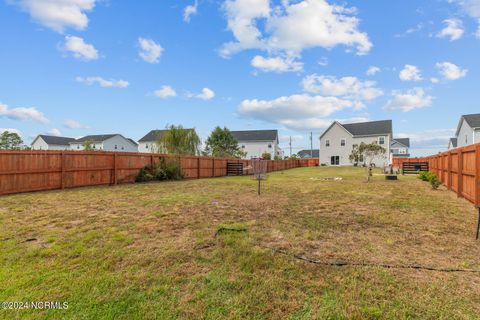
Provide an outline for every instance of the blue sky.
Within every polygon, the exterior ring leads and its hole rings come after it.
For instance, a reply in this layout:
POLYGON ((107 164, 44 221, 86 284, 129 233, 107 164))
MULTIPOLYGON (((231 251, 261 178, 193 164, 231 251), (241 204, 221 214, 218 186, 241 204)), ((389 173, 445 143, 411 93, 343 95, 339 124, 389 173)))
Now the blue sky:
POLYGON ((279 128, 284 148, 289 136, 293 137, 294 152, 309 147, 308 133, 314 132, 314 145, 318 147, 318 136, 332 120, 353 121, 393 119, 395 136, 411 137, 413 155, 421 155, 444 150, 461 114, 478 113, 478 81, 480 73, 480 0, 342 1, 323 0, 283 1, 251 0, 202 1, 36 0, 0 0, 0 128, 18 130, 26 143, 41 132, 73 137, 89 134, 120 133, 137 140, 150 130, 172 124, 195 127, 203 139, 217 124, 235 130, 279 128))

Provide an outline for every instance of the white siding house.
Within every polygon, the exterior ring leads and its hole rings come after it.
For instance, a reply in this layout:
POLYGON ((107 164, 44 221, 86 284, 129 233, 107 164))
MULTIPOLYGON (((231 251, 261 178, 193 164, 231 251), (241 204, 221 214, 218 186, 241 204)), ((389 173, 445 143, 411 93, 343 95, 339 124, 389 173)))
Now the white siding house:
MULTIPOLYGON (((162 130, 154 129, 156 130, 152 130, 139 140, 138 141, 138 151, 144 153, 168 153, 166 149, 159 145, 158 142, 161 138, 164 133, 168 131, 169 130, 162 130)), ((195 129, 190 128, 184 130, 195 131, 195 129)))
POLYGON ((70 142, 74 141, 74 138, 43 135, 39 135, 32 141, 31 146, 32 150, 70 150, 70 142))
POLYGON ((410 143, 410 139, 408 138, 393 138, 392 141, 390 148, 391 148, 391 152, 394 157, 408 157, 410 156, 409 151, 410 143))
POLYGON ((360 123, 346 124, 342 124, 336 121, 332 123, 328 129, 320 136, 320 163, 328 165, 338 165, 342 166, 353 165, 349 158, 354 145, 360 145, 362 142, 368 144, 373 143, 377 143, 386 149, 386 154, 374 158, 373 163, 378 167, 382 167, 390 164, 390 147, 392 140, 392 120, 385 120, 383 121, 376 121, 360 123))
POLYGON ((70 146, 71 150, 84 150, 84 143, 87 141, 91 141, 93 150, 105 151, 124 152, 138 152, 138 146, 136 142, 131 139, 126 138, 119 134, 107 134, 105 135, 91 135, 80 138, 70 142, 70 146))
POLYGON ((245 159, 249 159, 262 157, 262 154, 267 153, 271 154, 271 159, 278 157, 283 158, 283 150, 279 146, 278 130, 250 130, 248 131, 231 131, 232 135, 236 139, 241 150, 246 153, 245 159))
POLYGON ((461 147, 473 144, 480 143, 480 114, 472 114, 468 115, 464 115, 460 118, 456 133, 457 145, 459 147, 461 147))
POLYGON ((457 138, 451 138, 449 139, 448 150, 450 150, 456 148, 457 148, 457 138))

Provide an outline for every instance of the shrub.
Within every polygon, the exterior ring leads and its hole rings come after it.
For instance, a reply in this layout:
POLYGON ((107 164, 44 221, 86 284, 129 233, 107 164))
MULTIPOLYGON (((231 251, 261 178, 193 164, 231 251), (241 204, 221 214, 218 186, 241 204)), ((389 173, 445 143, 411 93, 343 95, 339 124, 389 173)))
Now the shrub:
POLYGON ((432 189, 438 189, 441 183, 437 176, 435 174, 431 174, 429 181, 432 187, 432 189))
POLYGON ((165 180, 180 180, 184 178, 181 171, 181 167, 179 162, 175 160, 162 158, 159 162, 143 167, 139 172, 136 178, 136 182, 160 181, 165 180))
POLYGON ((438 189, 441 183, 437 176, 434 174, 430 172, 419 172, 419 179, 423 180, 421 181, 429 182, 432 187, 432 189, 438 189))

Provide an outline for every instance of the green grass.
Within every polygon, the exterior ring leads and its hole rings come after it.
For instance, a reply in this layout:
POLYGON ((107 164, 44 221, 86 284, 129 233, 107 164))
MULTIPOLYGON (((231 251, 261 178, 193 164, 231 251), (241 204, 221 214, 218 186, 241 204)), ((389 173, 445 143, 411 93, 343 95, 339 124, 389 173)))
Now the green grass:
POLYGON ((259 197, 256 193, 256 184, 249 176, 91 188, 14 195, 0 197, 0 301, 69 301, 67 310, 0 310, 0 319, 338 319, 477 319, 480 312, 480 273, 453 273, 372 267, 335 267, 312 264, 293 258, 293 254, 328 262, 341 261, 399 265, 414 264, 443 268, 480 269, 480 244, 474 240, 475 212, 472 206, 443 188, 433 191, 428 184, 413 177, 400 176, 400 181, 390 183, 377 174, 371 183, 364 183, 364 169, 319 167, 297 169, 270 174, 259 197), (320 181, 319 177, 342 177, 343 181, 320 181), (278 254, 274 250, 282 250, 290 255, 278 254))

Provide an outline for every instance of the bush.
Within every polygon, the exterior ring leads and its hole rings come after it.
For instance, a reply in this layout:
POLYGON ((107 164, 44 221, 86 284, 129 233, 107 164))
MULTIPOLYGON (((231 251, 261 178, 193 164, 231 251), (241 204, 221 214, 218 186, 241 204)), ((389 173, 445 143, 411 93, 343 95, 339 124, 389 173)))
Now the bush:
POLYGON ((136 182, 162 181, 163 180, 180 180, 184 178, 181 171, 181 167, 179 162, 175 160, 162 158, 159 162, 143 167, 139 172, 136 178, 136 182))
POLYGON ((438 189, 441 183, 437 176, 435 174, 431 174, 429 181, 432 187, 432 189, 438 189))
POLYGON ((434 174, 430 172, 426 172, 422 171, 424 172, 419 172, 419 179, 423 180, 421 181, 429 182, 432 187, 432 189, 438 189, 441 183, 437 176, 434 174))

